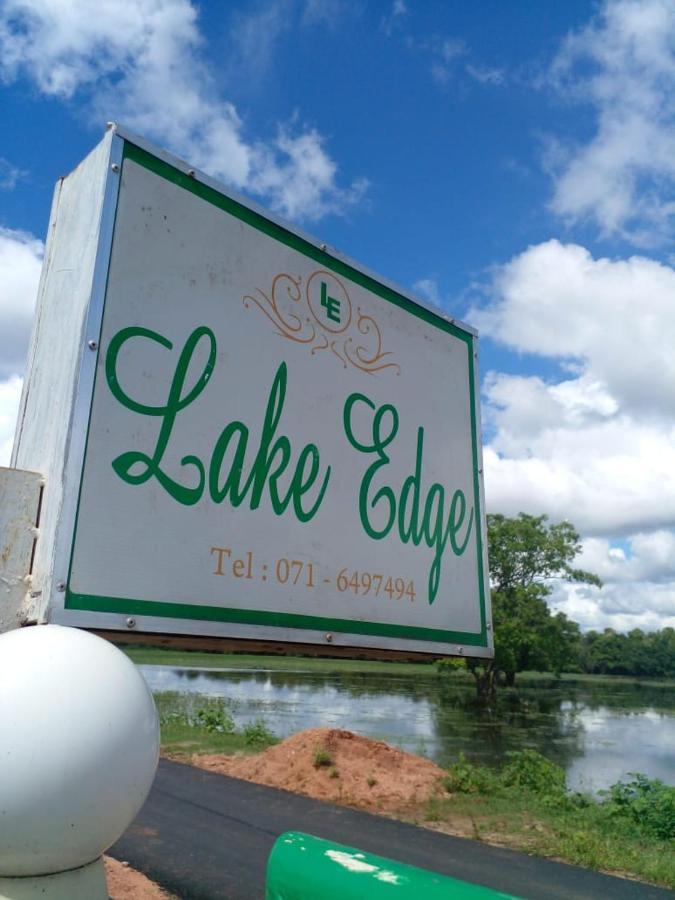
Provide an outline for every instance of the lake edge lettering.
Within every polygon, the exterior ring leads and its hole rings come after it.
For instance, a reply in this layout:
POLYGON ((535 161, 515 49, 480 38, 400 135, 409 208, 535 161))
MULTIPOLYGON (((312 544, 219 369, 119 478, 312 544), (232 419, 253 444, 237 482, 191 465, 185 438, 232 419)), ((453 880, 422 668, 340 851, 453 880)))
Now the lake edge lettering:
MULTIPOLYGON (((288 383, 288 365, 282 360, 270 385, 256 456, 242 485, 250 434, 247 424, 236 419, 224 426, 215 444, 208 467, 195 452, 182 457, 179 465, 197 472, 197 485, 188 486, 172 477, 160 467, 179 413, 198 399, 207 386, 216 367, 217 344, 214 332, 205 325, 194 329, 184 343, 173 372, 166 404, 154 407, 133 399, 122 388, 118 371, 119 353, 129 340, 148 340, 170 352, 174 343, 158 332, 137 325, 120 329, 111 339, 104 359, 107 386, 117 402, 134 413, 162 420, 152 455, 131 449, 113 459, 111 465, 118 477, 131 486, 141 486, 153 477, 173 500, 185 506, 195 505, 207 492, 216 505, 227 499, 234 509, 247 501, 251 511, 259 507, 266 489, 275 515, 282 516, 290 505, 299 522, 307 523, 316 515, 326 495, 332 469, 328 464, 321 478, 321 455, 316 443, 307 443, 299 453, 285 494, 277 482, 290 466, 293 453, 290 438, 277 432, 283 412, 288 383), (207 345, 207 359, 193 386, 185 391, 185 381, 198 345, 207 345), (220 476, 226 454, 231 445, 235 450, 225 479, 220 476)), ((378 406, 364 394, 356 392, 347 396, 343 408, 343 425, 348 444, 360 454, 376 456, 363 474, 358 494, 358 513, 365 535, 374 540, 381 540, 396 528, 401 543, 424 544, 434 553, 429 573, 428 603, 434 603, 440 583, 443 554, 449 546, 454 556, 463 556, 475 527, 475 511, 460 488, 453 490, 446 519, 445 487, 434 481, 422 502, 424 428, 418 427, 414 473, 406 477, 397 496, 390 485, 373 486, 374 477, 391 462, 385 450, 397 436, 400 421, 397 409, 389 402, 378 406), (352 425, 352 412, 356 403, 373 412, 370 444, 356 438, 352 425), (385 525, 375 526, 371 518, 376 507, 387 510, 385 525), (388 417, 389 429, 385 434, 381 428, 388 417)))

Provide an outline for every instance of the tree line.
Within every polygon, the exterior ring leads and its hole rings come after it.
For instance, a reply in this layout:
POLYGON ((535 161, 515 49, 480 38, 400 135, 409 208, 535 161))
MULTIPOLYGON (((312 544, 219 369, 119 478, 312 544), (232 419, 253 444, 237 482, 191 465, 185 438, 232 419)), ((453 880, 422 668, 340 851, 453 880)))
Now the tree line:
POLYGON ((486 701, 494 696, 500 684, 513 685, 518 672, 528 670, 560 673, 565 672, 638 676, 675 677, 675 630, 668 628, 650 634, 637 629, 623 635, 610 629, 582 634, 579 625, 561 612, 553 615, 546 601, 556 579, 602 586, 596 574, 574 567, 573 563, 581 548, 579 535, 569 522, 549 524, 546 515, 536 516, 520 513, 516 518, 498 514, 488 515, 488 549, 495 653, 493 660, 467 659, 466 665, 474 676, 479 697, 486 701))
POLYGON ((654 677, 675 677, 675 629, 668 627, 659 631, 646 633, 639 629, 634 629, 626 634, 620 633, 608 628, 602 632, 590 631, 580 636, 577 648, 577 657, 571 660, 571 667, 565 671, 579 671, 592 674, 624 675, 654 677))

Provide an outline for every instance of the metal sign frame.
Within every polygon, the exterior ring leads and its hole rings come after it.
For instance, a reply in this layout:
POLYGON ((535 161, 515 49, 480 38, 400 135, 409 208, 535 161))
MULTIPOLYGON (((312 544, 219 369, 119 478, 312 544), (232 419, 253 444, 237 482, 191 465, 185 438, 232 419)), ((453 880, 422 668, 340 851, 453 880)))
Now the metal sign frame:
POLYGON ((113 125, 97 253, 74 404, 65 481, 81 486, 114 235, 121 176, 126 160, 132 161, 305 255, 325 269, 350 279, 388 302, 463 341, 466 346, 470 400, 473 472, 473 502, 476 513, 477 573, 480 630, 476 633, 341 619, 329 615, 322 617, 229 608, 74 594, 70 587, 70 573, 78 523, 79 490, 65 494, 54 549, 54 583, 49 595, 47 619, 53 622, 98 629, 198 636, 236 638, 346 647, 375 648, 441 655, 493 656, 487 561, 478 376, 478 344, 475 330, 406 292, 314 238, 293 227, 129 131, 113 125))

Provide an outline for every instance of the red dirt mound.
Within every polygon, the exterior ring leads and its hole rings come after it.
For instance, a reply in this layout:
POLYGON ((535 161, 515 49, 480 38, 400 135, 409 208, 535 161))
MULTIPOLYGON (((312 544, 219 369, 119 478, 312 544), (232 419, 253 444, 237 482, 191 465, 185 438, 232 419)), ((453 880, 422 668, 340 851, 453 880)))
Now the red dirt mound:
POLYGON ((254 756, 194 755, 191 760, 193 765, 215 772, 307 795, 316 798, 378 812, 400 812, 417 807, 432 797, 444 793, 442 786, 443 770, 430 761, 377 741, 343 730, 316 728, 303 731, 254 756))

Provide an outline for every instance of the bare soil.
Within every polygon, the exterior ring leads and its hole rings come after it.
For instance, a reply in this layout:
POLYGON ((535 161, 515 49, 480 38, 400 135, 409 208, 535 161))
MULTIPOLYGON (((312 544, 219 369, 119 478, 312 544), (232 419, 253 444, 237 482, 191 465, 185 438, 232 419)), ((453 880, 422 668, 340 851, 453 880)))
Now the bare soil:
POLYGON ((443 770, 429 760, 405 752, 380 741, 373 740, 345 730, 316 728, 303 731, 264 751, 252 756, 193 755, 190 760, 193 765, 215 772, 303 794, 318 799, 387 814, 410 815, 425 807, 432 798, 445 795, 442 784, 443 770))
POLYGON ((124 863, 110 857, 104 856, 104 864, 107 884, 110 900, 172 900, 172 898, 156 884, 149 880, 146 876, 124 863))

